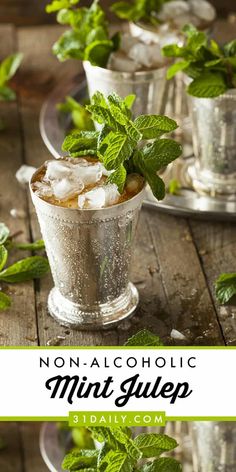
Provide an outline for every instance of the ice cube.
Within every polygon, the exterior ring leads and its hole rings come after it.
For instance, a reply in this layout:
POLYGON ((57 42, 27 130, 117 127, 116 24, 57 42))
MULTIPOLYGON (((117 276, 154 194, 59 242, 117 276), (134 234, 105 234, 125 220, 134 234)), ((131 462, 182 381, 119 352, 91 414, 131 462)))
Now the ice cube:
POLYGON ((79 195, 78 200, 78 207, 86 209, 97 209, 116 204, 120 197, 120 194, 116 185, 114 184, 106 184, 108 185, 101 186, 94 189, 81 195, 79 195))
POLYGON ((176 329, 172 329, 171 334, 170 332, 170 336, 172 339, 181 340, 185 340, 187 339, 185 335, 177 330, 176 329))
POLYGON ((102 163, 101 165, 102 175, 109 177, 114 171, 114 170, 109 171, 109 169, 108 171, 102 163))
POLYGON ((34 182, 32 187, 35 192, 36 195, 40 197, 51 197, 53 194, 53 192, 50 184, 45 182, 40 182, 36 181, 38 182, 34 182))
POLYGON ((32 176, 36 170, 36 168, 31 166, 26 165, 22 165, 18 170, 16 173, 16 178, 20 184, 26 184, 30 181, 32 176))
POLYGON ((130 193, 138 193, 139 189, 141 189, 143 185, 143 179, 140 175, 136 174, 130 174, 127 176, 126 183, 126 190, 130 193))
POLYGON ((201 21, 198 17, 193 14, 189 14, 191 13, 188 14, 175 16, 177 17, 174 19, 174 23, 175 25, 178 29, 182 29, 186 24, 192 24, 196 27, 198 27, 201 25, 201 21))
POLYGON ((209 1, 203 0, 189 0, 189 4, 192 11, 194 15, 195 15, 202 20, 206 21, 207 22, 213 22, 216 16, 216 11, 213 5, 208 2, 209 1))
POLYGON ((73 175, 76 179, 77 177, 83 182, 84 186, 98 182, 101 178, 103 173, 102 167, 100 162, 95 163, 97 164, 90 165, 84 166, 86 165, 81 165, 79 164, 74 166, 73 175))
POLYGON ((176 18, 176 16, 183 15, 189 12, 190 12, 190 8, 189 3, 183 0, 174 0, 163 4, 161 11, 158 14, 158 18, 162 21, 166 21, 171 20, 176 18))
POLYGON ((127 33, 125 33, 121 35, 120 48, 120 50, 124 51, 127 55, 127 53, 134 45, 138 43, 139 39, 127 33))
POLYGON ((141 67, 136 60, 135 62, 123 54, 119 52, 116 52, 111 54, 107 65, 107 68, 114 71, 127 72, 134 72, 140 70, 141 67))
POLYGON ((23 219, 27 217, 25 216, 27 216, 25 211, 20 209, 13 208, 10 210, 10 214, 12 217, 18 219, 16 218, 23 219))
POLYGON ((51 160, 46 163, 46 172, 44 178, 45 181, 49 182, 53 180, 59 180, 64 177, 69 176, 72 174, 73 166, 71 163, 63 160, 51 160))
POLYGON ((84 184, 83 181, 78 178, 76 179, 70 179, 66 177, 60 180, 56 180, 52 181, 52 186, 53 194, 55 198, 62 201, 71 198, 76 195, 82 192, 84 188, 84 184))
POLYGON ((149 68, 156 65, 161 63, 165 60, 162 55, 160 46, 157 44, 149 45, 141 43, 138 43, 132 47, 128 53, 129 58, 130 58, 148 68, 149 68))

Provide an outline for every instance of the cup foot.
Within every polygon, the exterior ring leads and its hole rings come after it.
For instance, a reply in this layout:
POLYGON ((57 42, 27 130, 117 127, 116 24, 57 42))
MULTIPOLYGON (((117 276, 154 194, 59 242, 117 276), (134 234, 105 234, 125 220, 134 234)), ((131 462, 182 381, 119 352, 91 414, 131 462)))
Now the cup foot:
POLYGON ((201 173, 196 167, 195 163, 191 163, 187 169, 187 173, 193 187, 199 194, 203 195, 207 195, 213 197, 222 197, 231 199, 232 195, 235 195, 236 191, 236 180, 225 177, 214 176, 214 181, 210 172, 201 173))
POLYGON ((111 302, 98 305, 94 307, 82 306, 71 301, 65 298, 55 286, 50 293, 48 299, 48 309, 51 316, 60 324, 64 326, 79 330, 94 330, 100 328, 107 328, 115 325, 119 323, 123 320, 133 315, 138 305, 139 299, 138 289, 130 282, 125 292, 119 297, 111 302))

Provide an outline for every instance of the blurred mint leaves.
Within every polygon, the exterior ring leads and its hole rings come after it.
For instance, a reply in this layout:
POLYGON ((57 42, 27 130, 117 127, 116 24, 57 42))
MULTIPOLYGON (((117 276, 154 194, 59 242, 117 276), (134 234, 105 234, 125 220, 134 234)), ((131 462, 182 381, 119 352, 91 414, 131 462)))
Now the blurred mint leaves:
POLYGON ((94 124, 90 114, 86 108, 71 96, 67 96, 64 102, 57 105, 57 109, 62 113, 65 114, 69 114, 71 118, 73 126, 77 129, 82 131, 83 130, 94 130, 94 124))
POLYGON ((215 283, 215 288, 217 301, 221 304, 223 304, 228 303, 231 299, 232 297, 236 295, 236 273, 222 273, 218 278, 215 283))
POLYGON ((65 139, 62 146, 63 150, 69 152, 70 156, 75 157, 86 155, 96 156, 103 164, 108 171, 113 171, 108 178, 108 182, 116 183, 121 194, 123 190, 127 174, 135 172, 143 176, 149 184, 155 197, 160 200, 165 197, 165 186, 163 181, 156 173, 181 155, 182 151, 181 145, 171 139, 163 138, 164 134, 172 132, 177 129, 177 123, 166 116, 154 115, 142 115, 133 120, 131 108, 135 99, 134 94, 122 99, 114 92, 106 98, 102 93, 96 92, 91 100, 91 104, 86 107, 91 114, 92 119, 101 125, 101 131, 82 131, 69 134, 65 139), (146 140, 152 141, 146 144, 146 140))
POLYGON ((24 56, 20 53, 16 53, 11 55, 7 57, 1 62, 0 67, 0 100, 5 101, 11 101, 15 99, 15 93, 9 85, 9 83, 10 79, 14 76, 22 61, 23 57, 24 56))
POLYGON ((119 33, 110 38, 108 24, 105 13, 97 0, 94 0, 90 7, 78 7, 79 0, 54 0, 51 4, 47 5, 46 10, 48 13, 57 12, 57 21, 61 24, 70 26, 69 30, 65 31, 53 47, 53 52, 61 62, 69 58, 90 61, 94 66, 106 67, 108 59, 112 51, 116 50, 119 45, 119 33))
POLYGON ((132 0, 130 1, 120 1, 112 3, 111 10, 121 19, 136 22, 142 20, 155 24, 159 22, 157 18, 157 14, 161 9, 164 3, 168 2, 170 0, 132 0))
POLYGON ((187 25, 182 29, 185 36, 185 43, 182 47, 177 44, 166 45, 162 50, 163 54, 167 57, 180 59, 170 67, 167 74, 167 78, 170 79, 176 75, 180 70, 189 76, 192 80, 187 88, 187 92, 191 95, 200 98, 214 98, 224 93, 230 89, 236 88, 236 39, 222 46, 212 39, 209 39, 205 32, 199 31, 192 25, 187 25))
MULTIPOLYGON (((42 240, 35 241, 34 243, 16 243, 10 235, 9 228, 4 223, 0 222, 0 284, 5 283, 17 283, 24 282, 44 276, 49 270, 49 266, 47 258, 42 256, 32 256, 21 259, 10 265, 7 265, 9 253, 14 249, 35 251, 44 249, 44 244, 42 240)), ((11 305, 11 298, 4 292, 0 289, 0 311, 7 310, 11 305)))

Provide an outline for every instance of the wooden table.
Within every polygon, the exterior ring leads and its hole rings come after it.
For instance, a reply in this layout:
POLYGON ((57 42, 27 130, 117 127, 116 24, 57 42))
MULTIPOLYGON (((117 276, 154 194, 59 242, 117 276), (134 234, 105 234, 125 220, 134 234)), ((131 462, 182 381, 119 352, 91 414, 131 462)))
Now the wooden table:
POLYGON ((48 472, 48 469, 44 463, 39 450, 39 434, 41 423, 33 423, 30 422, 26 423, 0 423, 0 441, 3 441, 5 445, 4 449, 0 450, 0 470, 6 472, 48 472))
MULTIPOLYGON (((61 327, 48 315, 46 301, 52 282, 50 275, 39 282, 16 285, 9 287, 13 302, 11 309, 7 312, 0 312, 0 345, 40 345, 53 344, 76 345, 122 345, 130 335, 145 327, 160 335, 166 345, 175 343, 169 336, 173 327, 186 335, 186 345, 236 345, 236 306, 220 307, 215 300, 214 289, 214 281, 221 272, 236 271, 236 225, 228 223, 214 223, 197 221, 161 214, 153 210, 143 209, 140 218, 132 268, 132 280, 140 290, 140 304, 136 315, 130 320, 122 323, 118 328, 107 331, 85 332, 77 332, 61 327)), ((24 52, 24 62, 14 82, 19 97, 16 103, 1 104, 0 115, 4 116, 7 123, 7 129, 0 134, 0 219, 10 226, 12 233, 21 230, 23 240, 39 239, 40 235, 35 214, 26 190, 22 189, 15 179, 15 171, 24 163, 37 167, 50 157, 40 137, 38 120, 41 106, 47 95, 60 80, 68 80, 76 74, 81 66, 77 61, 68 61, 62 64, 51 54, 51 46, 58 37, 61 31, 59 26, 43 26, 16 29, 10 25, 2 25, 0 29, 0 58, 18 50, 24 52), (14 219, 9 215, 12 208, 23 211, 26 217, 14 219)), ((226 23, 219 22, 216 34, 228 38, 232 37, 232 31, 226 23)))

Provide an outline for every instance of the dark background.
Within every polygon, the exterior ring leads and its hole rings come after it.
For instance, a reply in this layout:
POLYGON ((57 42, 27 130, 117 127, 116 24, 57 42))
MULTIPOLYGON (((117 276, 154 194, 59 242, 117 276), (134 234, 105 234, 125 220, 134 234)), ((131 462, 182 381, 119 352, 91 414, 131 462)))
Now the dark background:
MULTIPOLYGON (((22 25, 35 24, 54 22, 55 20, 55 15, 51 14, 52 15, 45 14, 44 10, 45 6, 50 1, 44 0, 0 0, 0 22, 9 22, 22 25)), ((226 17, 230 13, 236 13, 236 0, 211 0, 211 2, 217 9, 218 15, 226 17)), ((114 2, 111 0, 101 0, 102 5, 109 10, 109 6, 114 2)), ((92 0, 88 1, 84 0, 86 1, 81 1, 81 4, 85 4, 90 5, 92 0)), ((111 19, 113 17, 110 15, 111 19)))

